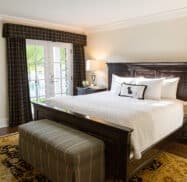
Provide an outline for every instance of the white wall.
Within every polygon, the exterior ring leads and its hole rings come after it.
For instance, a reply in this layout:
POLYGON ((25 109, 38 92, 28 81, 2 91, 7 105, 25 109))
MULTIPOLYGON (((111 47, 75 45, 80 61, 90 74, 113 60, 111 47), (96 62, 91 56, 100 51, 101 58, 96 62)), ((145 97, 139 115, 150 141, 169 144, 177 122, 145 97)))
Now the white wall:
POLYGON ((104 59, 108 61, 113 61, 117 60, 124 61, 142 61, 159 60, 163 61, 172 60, 187 60, 187 17, 184 18, 176 19, 175 20, 165 21, 158 23, 147 24, 143 25, 139 25, 132 27, 122 29, 100 32, 96 33, 88 34, 88 40, 87 53, 86 51, 87 58, 98 59, 104 59))
POLYGON ((8 116, 7 115, 8 111, 7 92, 7 66, 6 61, 5 44, 5 40, 2 36, 2 23, 0 20, 0 127, 3 127, 7 125, 8 116))
MULTIPOLYGON (((108 62, 123 62, 127 62, 150 61, 187 61, 187 17, 182 18, 168 21, 164 21, 159 23, 152 23, 143 25, 139 25, 132 27, 115 30, 107 31, 92 33, 88 34, 88 45, 86 49, 86 58, 100 60, 100 59, 105 60, 108 62)), ((107 80, 107 74, 105 69, 105 80, 107 80)), ((100 81, 96 83, 100 85, 100 81)))

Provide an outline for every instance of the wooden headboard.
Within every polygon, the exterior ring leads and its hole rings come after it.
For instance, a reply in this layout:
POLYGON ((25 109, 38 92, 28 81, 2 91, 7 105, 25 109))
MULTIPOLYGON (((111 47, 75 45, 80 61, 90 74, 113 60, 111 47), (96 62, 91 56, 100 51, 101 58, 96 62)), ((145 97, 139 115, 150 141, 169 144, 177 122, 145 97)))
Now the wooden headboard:
POLYGON ((108 84, 109 90, 111 86, 112 74, 115 74, 121 76, 129 76, 134 77, 143 76, 149 78, 169 77, 180 77, 180 79, 177 94, 177 98, 182 100, 187 101, 187 62, 155 62, 157 63, 149 62, 140 63, 142 62, 138 63, 107 63, 108 67, 108 84))

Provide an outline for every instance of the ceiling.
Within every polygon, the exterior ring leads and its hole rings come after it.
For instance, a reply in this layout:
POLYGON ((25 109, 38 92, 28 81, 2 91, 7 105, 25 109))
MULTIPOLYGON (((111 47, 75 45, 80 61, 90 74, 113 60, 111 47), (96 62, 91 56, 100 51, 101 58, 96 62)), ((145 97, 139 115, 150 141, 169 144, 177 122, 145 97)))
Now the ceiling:
POLYGON ((165 13, 175 12, 179 10, 185 10, 187 13, 187 0, 0 0, 0 16, 5 17, 14 17, 37 21, 46 22, 55 24, 64 25, 83 30, 84 29, 96 29, 99 27, 106 26, 120 22, 128 21, 136 19, 143 17, 147 17, 165 13))

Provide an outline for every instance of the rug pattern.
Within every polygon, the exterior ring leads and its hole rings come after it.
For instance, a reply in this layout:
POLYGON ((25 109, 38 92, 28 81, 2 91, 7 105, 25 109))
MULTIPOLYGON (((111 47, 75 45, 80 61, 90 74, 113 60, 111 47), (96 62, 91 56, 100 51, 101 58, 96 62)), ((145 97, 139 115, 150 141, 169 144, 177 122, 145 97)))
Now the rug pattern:
MULTIPOLYGON (((0 182, 50 182, 46 177, 41 174, 30 165, 21 159, 19 152, 18 144, 19 134, 15 134, 13 135, 9 135, 4 137, 0 137, 0 182)), ((183 182, 187 181, 187 159, 180 157, 170 153, 162 152, 160 156, 156 158, 150 166, 138 172, 129 182, 183 182)))

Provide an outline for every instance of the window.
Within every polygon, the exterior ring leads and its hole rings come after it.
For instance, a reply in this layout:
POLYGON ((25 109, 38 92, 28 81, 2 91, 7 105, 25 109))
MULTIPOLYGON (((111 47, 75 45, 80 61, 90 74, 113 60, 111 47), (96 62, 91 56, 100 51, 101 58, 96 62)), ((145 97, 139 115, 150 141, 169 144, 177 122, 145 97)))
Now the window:
POLYGON ((72 44, 62 43, 51 42, 47 41, 27 40, 27 57, 28 73, 29 83, 30 95, 31 101, 39 101, 41 102, 48 98, 60 95, 65 95, 72 94, 73 89, 72 72, 73 65, 72 64, 72 44))

